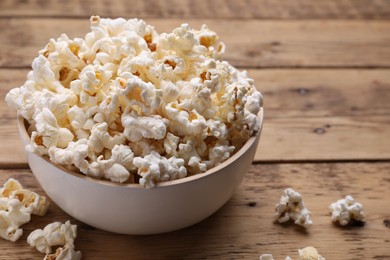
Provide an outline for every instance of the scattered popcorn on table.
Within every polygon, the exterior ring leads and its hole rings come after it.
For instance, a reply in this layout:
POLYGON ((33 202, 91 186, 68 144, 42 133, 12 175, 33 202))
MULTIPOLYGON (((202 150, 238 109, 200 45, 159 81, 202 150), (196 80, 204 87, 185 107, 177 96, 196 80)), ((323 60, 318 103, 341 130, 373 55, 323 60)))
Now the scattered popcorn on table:
POLYGON ((44 229, 38 229, 31 232, 27 239, 28 244, 32 247, 36 247, 39 252, 47 254, 44 259, 53 259, 60 260, 58 259, 69 260, 76 260, 81 259, 81 252, 79 251, 76 252, 74 246, 74 241, 77 236, 77 225, 71 225, 70 221, 68 221, 63 224, 59 222, 55 222, 47 225, 44 229), (54 254, 51 254, 52 250, 52 246, 60 246, 54 254))
POLYGON ((363 205, 355 201, 352 196, 348 195, 343 199, 341 199, 336 202, 332 203, 329 208, 330 208, 332 216, 332 220, 333 222, 337 222, 341 225, 344 226, 348 224, 353 220, 361 222, 365 221, 363 209, 363 205))
POLYGON ((273 256, 271 255, 273 254, 262 254, 261 256, 260 254, 259 260, 274 260, 273 256))
POLYGON ((144 186, 153 187, 156 183, 181 178, 206 171, 229 158, 252 136, 260 129, 257 115, 262 108, 262 96, 245 71, 239 71, 227 62, 219 59, 225 48, 224 44, 218 41, 218 35, 203 25, 200 30, 194 30, 186 23, 168 33, 157 33, 153 27, 138 19, 103 19, 98 16, 91 16, 91 31, 82 38, 69 39, 64 33, 57 39, 52 39, 33 61, 32 67, 23 86, 10 90, 6 97, 7 104, 16 109, 28 121, 31 140, 26 149, 41 156, 48 156, 52 162, 69 167, 76 167, 80 172, 93 177, 124 183, 140 182, 144 186))
POLYGON ((316 248, 310 246, 302 249, 298 250, 300 258, 300 260, 326 260, 325 258, 320 255, 316 249, 316 248))
POLYGON ((7 202, 7 208, 0 211, 0 236, 5 239, 14 242, 20 238, 23 233, 23 231, 20 226, 29 222, 31 218, 31 215, 22 210, 23 205, 21 203, 18 199, 9 199, 7 202))
POLYGON ((29 222, 31 218, 31 214, 42 216, 46 215, 49 205, 49 203, 45 197, 38 194, 27 189, 23 189, 22 185, 16 180, 12 178, 6 181, 0 191, 0 236, 5 239, 14 242, 18 240, 23 233, 23 231, 20 226, 29 222))
MULTIPOLYGON (((260 254, 259 260, 274 260, 273 255, 271 254, 262 254, 261 256, 260 254)), ((284 259, 287 260, 293 260, 288 256, 284 259)))
POLYGON ((73 245, 69 246, 70 245, 66 245, 63 247, 58 247, 55 253, 46 255, 43 260, 80 260, 82 257, 82 255, 80 251, 75 251, 74 247, 73 245))
MULTIPOLYGON (((316 249, 316 248, 309 246, 298 250, 300 260, 326 260, 325 258, 320 255, 316 249)), ((259 260, 274 260, 273 256, 270 254, 262 254, 261 256, 260 254, 259 260)), ((292 260, 292 258, 288 256, 284 259, 287 260, 292 260)))
POLYGON ((295 191, 291 188, 287 188, 289 189, 284 190, 283 194, 280 199, 279 203, 276 205, 275 214, 275 218, 279 223, 283 223, 293 219, 294 223, 303 226, 308 226, 312 224, 310 217, 310 211, 307 210, 304 205, 301 194, 295 191))

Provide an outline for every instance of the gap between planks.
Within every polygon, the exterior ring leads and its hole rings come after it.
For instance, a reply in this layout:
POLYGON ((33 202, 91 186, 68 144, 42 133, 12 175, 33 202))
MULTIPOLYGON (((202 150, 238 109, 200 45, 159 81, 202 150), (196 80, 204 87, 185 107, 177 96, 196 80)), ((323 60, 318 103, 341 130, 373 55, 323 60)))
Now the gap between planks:
POLYGON ((26 17, 42 17, 83 18, 87 18, 91 15, 97 14, 108 17, 118 17, 122 16, 156 18, 196 18, 231 19, 235 18, 244 19, 283 19, 287 20, 308 19, 390 19, 390 2, 385 0, 361 0, 357 1, 341 0, 314 1, 310 0, 279 1, 261 0, 248 0, 244 1, 226 0, 201 1, 183 0, 167 0, 158 2, 149 0, 139 1, 120 0, 116 1, 82 0, 54 1, 26 1, 2 0, 0 6, 0 16, 7 17, 23 16, 26 17))

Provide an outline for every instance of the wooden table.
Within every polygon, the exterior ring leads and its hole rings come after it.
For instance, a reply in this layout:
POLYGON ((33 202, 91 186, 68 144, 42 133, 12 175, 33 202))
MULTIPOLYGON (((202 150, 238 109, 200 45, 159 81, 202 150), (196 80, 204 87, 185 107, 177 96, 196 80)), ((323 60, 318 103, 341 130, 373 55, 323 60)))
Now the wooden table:
POLYGON ((169 31, 185 22, 196 28, 205 23, 218 33, 227 46, 226 60, 243 69, 247 69, 264 95, 266 117, 260 144, 253 165, 236 193, 227 204, 214 215, 202 222, 186 229, 166 234, 143 236, 118 235, 98 230, 74 220, 53 204, 46 217, 33 217, 31 222, 23 226, 24 234, 17 243, 0 240, 0 259, 42 259, 43 255, 27 245, 26 238, 31 231, 54 221, 70 220, 78 225, 76 248, 82 251, 85 259, 257 259, 261 253, 272 253, 277 260, 288 255, 298 260, 297 249, 310 245, 315 246, 326 259, 390 259, 390 100, 390 0, 337 0, 319 1, 301 0, 287 1, 257 0, 237 1, 233 0, 195 1, 186 0, 152 1, 121 1, 73 0, 64 1, 2 0, 0 5, 0 89, 1 93, 0 106, 1 121, 0 128, 0 184, 10 177, 18 179, 29 189, 44 194, 29 170, 18 135, 14 111, 5 105, 4 96, 9 89, 20 86, 24 81, 32 60, 51 37, 57 37, 63 31, 71 37, 82 36, 89 30, 88 16, 98 14, 104 17, 139 17, 156 26, 158 31, 169 31), (293 225, 281 225, 273 223, 273 210, 283 190, 290 186, 301 193, 308 208, 312 212, 313 226, 306 230, 293 225), (329 204, 350 193, 364 205, 367 221, 365 225, 342 228, 332 225, 328 210, 329 204))

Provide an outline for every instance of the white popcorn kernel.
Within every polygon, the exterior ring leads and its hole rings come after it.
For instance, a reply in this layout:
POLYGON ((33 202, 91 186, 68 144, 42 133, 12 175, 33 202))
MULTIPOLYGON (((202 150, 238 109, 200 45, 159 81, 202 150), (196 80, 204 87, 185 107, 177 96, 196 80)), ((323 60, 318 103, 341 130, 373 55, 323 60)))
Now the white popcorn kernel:
POLYGON ((88 168, 88 162, 86 159, 88 155, 88 141, 85 139, 81 139, 76 142, 70 142, 67 148, 63 149, 55 147, 51 147, 48 152, 51 161, 58 164, 65 165, 73 165, 80 169, 81 173, 86 173, 88 168))
POLYGON ((128 170, 130 170, 134 168, 133 164, 134 154, 130 147, 129 146, 121 145, 116 145, 112 150, 112 152, 111 159, 118 163, 122 165, 128 170))
POLYGON ((251 113, 255 115, 257 115, 259 112, 262 106, 262 102, 263 98, 261 94, 262 93, 255 91, 257 92, 253 92, 250 96, 248 96, 245 104, 245 108, 251 113))
POLYGON ((122 133, 113 136, 109 134, 108 129, 108 124, 105 122, 101 123, 99 123, 93 126, 92 131, 91 129, 91 134, 88 140, 88 145, 90 149, 91 150, 97 153, 100 153, 105 148, 112 149, 116 145, 122 144, 123 143, 125 139, 122 133))
POLYGON ((176 156, 177 154, 177 150, 180 139, 180 138, 169 132, 168 132, 165 139, 164 140, 164 148, 165 152, 169 155, 173 155, 176 156))
POLYGON ((316 248, 310 246, 302 249, 298 250, 300 258, 300 260, 325 260, 325 258, 321 256, 318 252, 316 248))
POLYGON ((341 199, 336 202, 332 203, 329 208, 331 212, 332 216, 332 220, 333 222, 337 222, 341 225, 344 226, 348 224, 353 220, 357 221, 364 222, 365 220, 363 209, 363 205, 355 201, 352 196, 348 195, 343 199, 341 199))
POLYGON ((21 210, 26 213, 35 215, 44 216, 46 213, 50 204, 46 197, 38 195, 38 194, 27 189, 24 189, 20 183, 16 179, 10 178, 5 182, 0 190, 0 198, 2 198, 2 205, 0 208, 0 210, 8 210, 7 202, 11 199, 18 199, 21 204, 21 210))
POLYGON ((9 199, 7 202, 7 210, 0 210, 0 236, 5 239, 14 242, 20 238, 24 231, 19 227, 22 225, 29 222, 31 218, 29 213, 24 212, 22 203, 17 199, 9 199))
POLYGON ((165 138, 166 132, 166 126, 162 117, 161 116, 145 117, 139 117, 129 114, 122 114, 122 124, 125 129, 124 134, 129 141, 133 142, 137 142, 144 138, 152 138, 157 140, 165 138))
POLYGON ((279 223, 283 223, 289 221, 290 219, 294 221, 294 223, 303 226, 309 226, 313 223, 310 218, 310 211, 307 210, 304 205, 301 194, 295 191, 291 188, 287 188, 283 193, 278 204, 276 205, 275 214, 275 218, 279 223))
POLYGON ((118 163, 112 159, 106 160, 104 160, 102 155, 98 157, 96 161, 91 163, 88 168, 88 175, 97 178, 103 178, 103 177, 113 182, 117 182, 122 183, 126 181, 127 181, 130 176, 130 174, 128 170, 122 165, 118 163))
POLYGON ((4 183, 2 188, 0 190, 0 197, 9 197, 14 191, 18 190, 23 189, 23 188, 19 181, 15 180, 17 179, 10 178, 4 183))
POLYGON ((273 255, 271 254, 262 254, 261 256, 260 254, 259 260, 274 260, 273 255))
POLYGON ((184 160, 179 158, 173 157, 167 159, 161 156, 157 153, 152 151, 151 153, 143 158, 139 157, 134 157, 133 163, 138 169, 138 173, 141 177, 140 184, 146 187, 154 187, 156 183, 171 180, 179 179, 185 177, 187 174, 186 168, 184 166, 184 160))
POLYGON ((54 254, 49 254, 45 256, 43 260, 80 260, 82 257, 82 255, 80 251, 75 251, 74 246, 72 245, 66 245, 63 247, 59 247, 54 254))
POLYGON ((68 144, 68 143, 72 141, 74 137, 72 133, 68 129, 59 127, 56 118, 50 110, 44 107, 42 111, 35 118, 36 122, 35 126, 37 130, 37 134, 42 137, 42 145, 47 148, 54 146, 61 148, 65 148, 68 144))
POLYGON ((117 182, 121 183, 125 182, 129 178, 130 174, 128 170, 122 165, 117 163, 115 163, 105 171, 105 178, 110 180, 113 182, 117 182))
POLYGON ((30 214, 32 214, 40 216, 44 216, 46 213, 48 209, 50 204, 46 197, 38 195, 38 194, 27 189, 19 189, 14 191, 13 191, 9 197, 12 198, 18 199, 21 203, 23 207, 24 208, 21 209, 30 214))
POLYGON ((207 126, 211 136, 215 136, 217 138, 221 140, 227 140, 229 137, 229 131, 225 123, 222 122, 218 120, 217 120, 210 119, 206 121, 207 126))
POLYGON ((224 161, 230 157, 230 153, 231 155, 235 149, 235 147, 233 146, 229 146, 225 144, 219 144, 217 143, 211 150, 210 148, 209 156, 209 160, 213 163, 211 164, 216 165, 224 161))
POLYGON ((201 159, 195 156, 194 156, 190 158, 188 162, 188 166, 192 167, 192 172, 197 172, 195 173, 201 172, 205 172, 207 169, 207 165, 201 161, 201 159))
MULTIPOLYGON (((64 246, 60 250, 60 252, 57 251, 54 255, 63 256, 61 257, 79 256, 78 260, 81 256, 81 252, 74 252, 74 241, 77 236, 77 225, 71 225, 70 221, 66 221, 64 224, 57 222, 52 223, 47 225, 44 229, 38 229, 31 232, 27 239, 28 244, 32 247, 35 247, 39 252, 47 254, 46 258, 51 252, 53 246, 64 246), (66 248, 70 248, 65 252, 61 252, 66 250, 66 248), (71 250, 71 252, 68 251, 71 250)), ((60 258, 63 259, 74 259, 72 258, 60 258)), ((46 259, 52 259, 51 257, 46 259)))
POLYGON ((27 239, 27 243, 32 247, 35 247, 38 251, 42 253, 49 254, 51 251, 51 247, 45 237, 45 232, 41 229, 36 229, 30 233, 27 239))

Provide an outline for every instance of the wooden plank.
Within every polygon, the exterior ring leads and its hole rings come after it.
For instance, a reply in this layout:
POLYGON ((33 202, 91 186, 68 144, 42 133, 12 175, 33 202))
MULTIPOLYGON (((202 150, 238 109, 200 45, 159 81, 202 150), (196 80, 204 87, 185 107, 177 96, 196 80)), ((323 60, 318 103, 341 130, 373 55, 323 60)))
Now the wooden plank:
POLYGON ((364 117, 376 115, 390 115, 390 70, 382 69, 369 70, 359 69, 343 69, 339 70, 329 69, 262 69, 260 70, 248 70, 248 75, 254 79, 257 87, 264 94, 264 99, 267 118, 276 117, 308 117, 331 116, 355 116, 364 117))
MULTIPOLYGON (((259 161, 324 160, 375 160, 390 159, 390 99, 390 70, 296 70, 249 70, 249 74, 257 83, 257 87, 263 92, 265 101, 265 123, 259 147, 254 160, 259 161)), ((26 162, 22 145, 18 135, 17 127, 14 110, 5 106, 4 97, 9 89, 20 86, 24 81, 28 70, 24 69, 16 70, 0 69, 0 101, 0 142, 3 148, 0 152, 0 165, 7 167, 25 165, 26 162)))
POLYGON ((384 116, 329 117, 315 117, 307 118, 303 117, 281 118, 265 118, 263 131, 255 157, 255 161, 287 161, 296 160, 300 161, 345 160, 388 160, 390 157, 390 116, 384 116))
MULTIPOLYGON (((77 249, 82 251, 84 259, 154 259, 157 255, 159 259, 257 259, 261 253, 272 253, 276 259, 283 259, 288 255, 294 259, 298 258, 297 249, 310 245, 316 247, 325 258, 342 260, 353 259, 390 259, 388 228, 384 225, 384 221, 390 218, 389 212, 390 180, 388 174, 390 170, 390 163, 350 163, 338 164, 331 163, 327 164, 287 164, 253 165, 236 193, 222 209, 206 220, 186 229, 166 234, 143 236, 132 236, 118 235, 98 230, 73 219, 53 204, 45 217, 33 216, 31 222, 22 226, 25 232, 17 243, 5 241, 0 242, 0 251, 3 257, 10 260, 17 259, 42 259, 43 255, 27 245, 26 238, 31 231, 37 228, 42 228, 49 223, 56 221, 64 222, 69 219, 78 226, 78 237, 75 244, 77 249), (273 210, 283 190, 289 186, 300 192, 308 209, 312 212, 313 226, 306 230, 293 225, 281 225, 273 223, 273 210), (349 194, 365 206, 366 222, 364 226, 339 227, 331 223, 328 206, 333 202, 349 194)), ((44 194, 32 174, 26 170, 1 170, 0 175, 0 184, 10 177, 18 179, 27 187, 39 193, 44 194)))
POLYGON ((389 19, 390 15, 390 5, 389 1, 383 0, 359 0, 355 1, 345 0, 332 0, 324 1, 302 0, 287 1, 255 0, 240 1, 228 0, 201 1, 181 0, 169 0, 156 2, 151 0, 137 1, 132 1, 122 0, 109 2, 92 0, 73 0, 63 1, 57 0, 44 2, 38 1, 26 1, 2 0, 0 3, 0 16, 23 16, 50 17, 87 17, 93 14, 97 14, 108 17, 122 17, 185 18, 245 18, 268 19, 381 19, 389 19))
MULTIPOLYGON (((170 31, 185 21, 195 28, 199 28, 204 23, 208 24, 210 28, 219 33, 220 37, 227 45, 227 52, 223 57, 236 66, 247 67, 373 67, 390 67, 390 21, 268 21, 254 20, 168 19, 164 20, 158 19, 147 19, 148 23, 155 25, 159 32, 170 31)), ((78 20, 74 19, 27 19, 1 18, 0 23, 0 28, 3 34, 0 40, 0 67, 29 67, 38 50, 43 48, 51 37, 57 37, 62 33, 67 33, 71 37, 83 37, 89 29, 89 21, 85 19, 78 20)))

